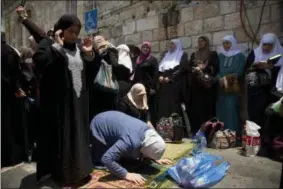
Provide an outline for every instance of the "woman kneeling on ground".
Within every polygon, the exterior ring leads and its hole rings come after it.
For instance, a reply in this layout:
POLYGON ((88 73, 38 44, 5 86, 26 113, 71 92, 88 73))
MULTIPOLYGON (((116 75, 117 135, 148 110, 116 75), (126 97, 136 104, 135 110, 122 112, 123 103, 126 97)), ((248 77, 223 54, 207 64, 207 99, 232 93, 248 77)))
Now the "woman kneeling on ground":
POLYGON ((158 135, 156 131, 143 122, 135 118, 129 116, 121 112, 115 111, 106 111, 95 116, 91 123, 92 139, 92 154, 93 163, 96 168, 103 166, 111 172, 111 173, 119 178, 128 180, 138 184, 145 184, 145 179, 140 174, 130 173, 117 162, 122 158, 139 159, 141 160, 145 158, 153 161, 159 164, 172 164, 171 160, 161 159, 165 151, 165 141, 158 135))

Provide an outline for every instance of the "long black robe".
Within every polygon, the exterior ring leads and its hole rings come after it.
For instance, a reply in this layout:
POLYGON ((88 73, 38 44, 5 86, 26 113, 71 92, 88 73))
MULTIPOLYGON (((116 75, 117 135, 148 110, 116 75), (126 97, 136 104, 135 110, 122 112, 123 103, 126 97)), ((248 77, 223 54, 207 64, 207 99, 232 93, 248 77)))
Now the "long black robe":
MULTIPOLYGON (((271 78, 267 79, 262 79, 264 78, 268 78, 269 74, 264 70, 259 69, 257 70, 252 70, 250 69, 253 63, 254 63, 255 57, 254 50, 253 52, 252 50, 247 59, 246 68, 247 95, 248 99, 248 112, 249 118, 252 122, 253 121, 262 127, 264 126, 265 120, 265 110, 268 105, 269 104, 278 100, 276 97, 273 97, 270 92, 273 87, 275 86, 276 82, 276 80, 279 69, 276 67, 271 70, 271 78), (249 76, 249 73, 253 73, 255 77, 253 77, 249 76), (265 83, 262 82, 264 81, 265 83)), ((259 130, 262 131, 263 129, 259 130)))
MULTIPOLYGON (((92 118, 99 113, 111 110, 115 110, 115 105, 117 101, 119 92, 119 90, 115 90, 103 87, 103 86, 94 83, 95 77, 94 77, 90 79, 91 84, 90 85, 91 89, 90 90, 90 120, 89 120, 91 123, 92 118)), ((112 67, 113 79, 117 79, 117 73, 120 73, 121 69, 121 65, 118 64, 118 52, 116 49, 112 48, 108 48, 101 54, 96 54, 97 59, 93 69, 92 69, 95 76, 98 72, 101 64, 101 60, 104 59, 104 61, 111 65, 112 65, 112 67)))
POLYGON ((56 50, 51 46, 50 39, 47 38, 42 40, 36 53, 33 58, 37 68, 41 69, 40 92, 40 121, 37 148, 37 180, 50 173, 55 180, 62 184, 73 184, 78 182, 89 176, 92 170, 92 165, 89 144, 90 129, 89 128, 89 92, 88 88, 89 84, 87 81, 91 78, 92 66, 96 62, 88 62, 83 59, 83 69, 81 73, 82 87, 80 97, 77 97, 73 87, 72 74, 68 68, 68 62, 65 52, 56 50))
POLYGON ((2 88, 1 97, 1 145, 2 149, 1 160, 1 167, 12 166, 21 162, 27 159, 28 155, 27 140, 27 130, 26 125, 22 123, 22 118, 24 118, 23 112, 23 108, 22 103, 25 99, 15 97, 15 93, 20 87, 19 79, 20 77, 20 58, 13 48, 6 44, 2 37, 1 42, 1 90, 2 88))
MULTIPOLYGON (((215 117, 216 109, 216 103, 217 93, 216 84, 209 88, 204 88, 198 81, 194 74, 192 74, 192 67, 196 65, 194 65, 195 53, 193 53, 190 58, 189 65, 183 68, 187 68, 187 83, 184 85, 183 94, 186 106, 188 110, 188 114, 191 122, 192 133, 196 133, 199 129, 201 125, 210 119, 215 117)), ((204 72, 210 75, 215 77, 218 72, 218 59, 216 51, 211 51, 208 60, 208 64, 204 72)))
POLYGON ((156 98, 156 84, 158 73, 158 63, 157 59, 153 56, 150 57, 150 58, 139 64, 136 64, 135 69, 135 73, 133 81, 135 85, 135 83, 142 83, 145 87, 147 92, 147 96, 150 114, 152 119, 152 123, 155 124, 156 122, 155 118, 156 112, 155 108, 156 108, 154 104, 155 104, 156 98))
POLYGON ((158 77, 163 76, 164 78, 167 77, 171 80, 169 83, 158 83, 157 85, 156 106, 156 118, 157 124, 161 118, 164 117, 166 118, 172 115, 172 113, 176 113, 180 115, 182 115, 181 106, 182 100, 183 102, 182 93, 182 74, 181 69, 183 66, 188 64, 188 57, 187 53, 184 52, 181 58, 180 64, 174 68, 169 70, 167 70, 164 72, 160 72, 158 73, 158 77))
POLYGON ((20 81, 21 89, 25 92, 27 96, 24 100, 22 104, 24 105, 24 112, 21 112, 24 114, 24 118, 22 122, 27 125, 27 132, 29 143, 28 147, 30 151, 30 155, 34 157, 35 159, 34 149, 37 133, 37 124, 39 116, 37 116, 38 111, 37 100, 38 94, 37 81, 35 73, 34 65, 31 61, 33 60, 31 58, 26 60, 22 60, 21 65, 21 74, 20 81))

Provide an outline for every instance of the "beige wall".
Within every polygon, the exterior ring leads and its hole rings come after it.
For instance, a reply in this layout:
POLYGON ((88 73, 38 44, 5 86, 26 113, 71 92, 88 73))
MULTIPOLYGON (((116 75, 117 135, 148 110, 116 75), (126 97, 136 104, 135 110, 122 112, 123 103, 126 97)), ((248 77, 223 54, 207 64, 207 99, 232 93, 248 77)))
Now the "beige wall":
MULTIPOLYGON (((92 9, 96 6, 99 14, 98 23, 100 33, 116 45, 124 43, 130 43, 138 45, 144 40, 150 40, 153 44, 153 51, 157 56, 165 50, 169 39, 176 37, 180 38, 183 44, 183 48, 190 53, 195 50, 197 38, 201 35, 205 35, 209 37, 212 47, 216 50, 221 44, 221 39, 227 34, 234 34, 238 40, 243 51, 252 47, 251 41, 245 34, 241 25, 240 18, 239 7, 240 1, 193 1, 193 5, 186 5, 180 6, 179 1, 176 0, 172 1, 143 1, 95 1, 92 5, 87 1, 77 1, 77 15, 84 23, 84 12, 92 9), (173 4, 177 4, 177 8, 180 13, 180 24, 164 29, 162 21, 162 16, 173 4), (167 39, 165 34, 167 29, 168 34, 167 39)), ((32 19, 43 28, 47 30, 53 26, 58 17, 66 12, 66 1, 27 1, 27 8, 30 7, 36 12, 32 19)), ((258 37, 267 32, 273 32, 279 35, 283 36, 280 32, 280 21, 282 24, 282 12, 280 15, 280 8, 283 9, 280 0, 268 0, 263 12, 262 23, 259 30, 258 37)), ((22 27, 17 27, 15 13, 10 11, 6 11, 6 28, 9 32, 11 42, 20 45, 25 40, 20 40, 19 32, 14 32, 21 30, 22 27), (7 29, 7 24, 11 25, 7 29)), ((247 9, 247 14, 254 31, 259 22, 261 7, 264 1, 245 0, 247 9)), ((81 36, 85 35, 85 31, 81 31, 81 36)), ((247 20, 245 22, 248 29, 247 20)))

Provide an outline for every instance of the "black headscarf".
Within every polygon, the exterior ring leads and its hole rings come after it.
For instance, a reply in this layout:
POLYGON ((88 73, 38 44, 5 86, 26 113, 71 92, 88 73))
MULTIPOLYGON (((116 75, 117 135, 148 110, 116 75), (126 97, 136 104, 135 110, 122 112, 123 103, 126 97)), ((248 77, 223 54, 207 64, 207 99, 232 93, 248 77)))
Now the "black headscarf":
MULTIPOLYGON (((74 25, 79 26, 77 27, 81 28, 81 23, 79 19, 76 15, 70 14, 66 14, 60 17, 60 18, 54 26, 54 35, 55 33, 55 32, 61 29, 63 31, 69 28, 74 25)), ((63 47, 70 50, 75 50, 76 48, 76 42, 74 41, 72 42, 64 42, 63 47)))

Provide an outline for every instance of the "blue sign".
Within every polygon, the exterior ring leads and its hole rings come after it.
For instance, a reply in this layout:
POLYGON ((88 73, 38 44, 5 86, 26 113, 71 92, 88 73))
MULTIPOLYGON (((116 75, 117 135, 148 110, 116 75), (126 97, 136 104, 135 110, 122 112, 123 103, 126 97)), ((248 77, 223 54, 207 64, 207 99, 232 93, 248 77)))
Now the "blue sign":
POLYGON ((87 12, 85 12, 85 29, 86 33, 92 33, 97 31, 97 17, 98 17, 97 13, 97 9, 92 10, 87 12))

